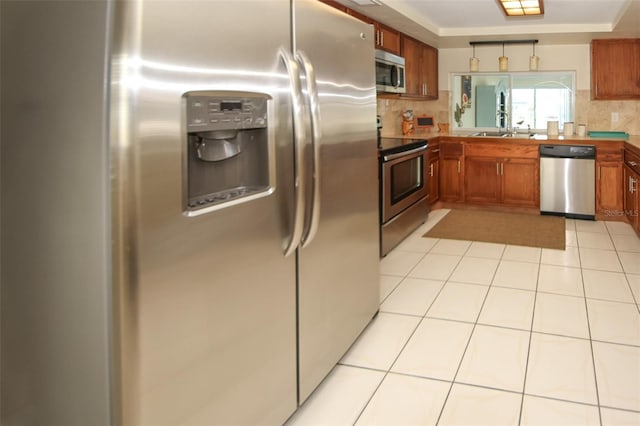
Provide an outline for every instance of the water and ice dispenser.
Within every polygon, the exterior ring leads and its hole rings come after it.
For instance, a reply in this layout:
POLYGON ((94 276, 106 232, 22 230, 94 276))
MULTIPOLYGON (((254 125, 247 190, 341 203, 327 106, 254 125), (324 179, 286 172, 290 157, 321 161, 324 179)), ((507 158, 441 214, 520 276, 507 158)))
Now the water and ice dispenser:
POLYGON ((257 198, 271 193, 273 189, 273 154, 270 150, 268 122, 268 107, 271 97, 265 94, 248 92, 232 92, 198 91, 184 94, 186 102, 187 144, 186 173, 187 185, 186 210, 189 215, 204 213, 257 198))

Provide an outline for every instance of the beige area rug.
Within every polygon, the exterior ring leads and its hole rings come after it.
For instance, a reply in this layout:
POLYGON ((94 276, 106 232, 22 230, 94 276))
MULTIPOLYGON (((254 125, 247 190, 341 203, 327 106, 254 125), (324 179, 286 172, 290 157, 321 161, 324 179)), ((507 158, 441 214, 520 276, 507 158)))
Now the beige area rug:
POLYGON ((423 237, 476 241, 556 249, 565 250, 565 218, 554 216, 542 216, 512 213, 506 213, 469 210, 452 210, 445 216, 430 230, 423 237))

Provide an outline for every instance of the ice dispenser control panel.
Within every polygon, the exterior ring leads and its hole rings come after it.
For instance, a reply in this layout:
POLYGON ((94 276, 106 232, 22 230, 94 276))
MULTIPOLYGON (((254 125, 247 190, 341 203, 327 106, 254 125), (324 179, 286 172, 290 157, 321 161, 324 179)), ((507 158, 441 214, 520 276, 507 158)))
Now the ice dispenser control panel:
POLYGON ((268 94, 242 91, 195 91, 184 94, 185 103, 186 139, 186 158, 184 176, 186 180, 184 206, 187 215, 193 216, 228 207, 268 195, 274 190, 274 154, 270 144, 268 125, 269 103, 271 98, 268 94))
POLYGON ((267 99, 263 96, 212 96, 193 95, 188 96, 187 117, 188 132, 197 132, 219 130, 266 128, 267 124, 267 99))

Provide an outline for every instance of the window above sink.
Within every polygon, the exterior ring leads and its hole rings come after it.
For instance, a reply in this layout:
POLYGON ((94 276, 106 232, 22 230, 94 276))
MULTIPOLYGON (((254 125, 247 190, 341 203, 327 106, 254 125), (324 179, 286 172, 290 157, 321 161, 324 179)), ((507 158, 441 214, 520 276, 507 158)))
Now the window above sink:
POLYGON ((501 135, 514 132, 514 127, 519 133, 546 132, 547 121, 557 121, 561 124, 574 121, 575 111, 575 72, 569 71, 538 72, 483 73, 451 73, 451 126, 452 130, 500 133, 501 135))

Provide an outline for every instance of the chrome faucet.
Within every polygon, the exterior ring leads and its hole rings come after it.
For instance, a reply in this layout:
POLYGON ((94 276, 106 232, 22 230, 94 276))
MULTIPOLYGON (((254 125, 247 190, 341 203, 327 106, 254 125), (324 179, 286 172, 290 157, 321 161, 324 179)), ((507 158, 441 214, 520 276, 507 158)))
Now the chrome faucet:
POLYGON ((505 123, 504 127, 504 131, 506 132, 508 131, 509 127, 509 112, 503 109, 498 109, 495 116, 499 118, 499 132, 503 132, 503 129, 502 124, 503 118, 505 123))

